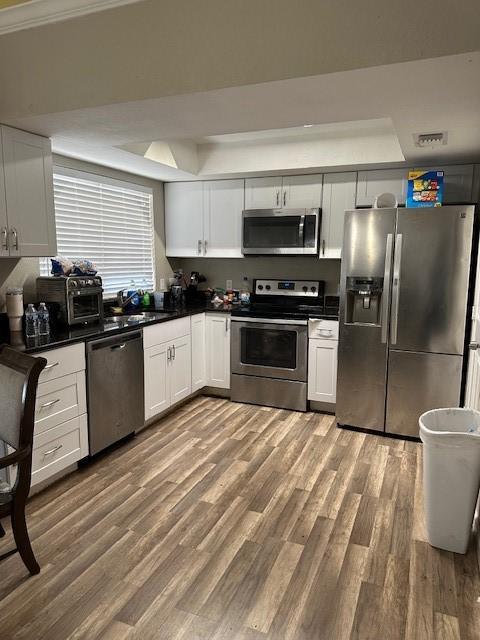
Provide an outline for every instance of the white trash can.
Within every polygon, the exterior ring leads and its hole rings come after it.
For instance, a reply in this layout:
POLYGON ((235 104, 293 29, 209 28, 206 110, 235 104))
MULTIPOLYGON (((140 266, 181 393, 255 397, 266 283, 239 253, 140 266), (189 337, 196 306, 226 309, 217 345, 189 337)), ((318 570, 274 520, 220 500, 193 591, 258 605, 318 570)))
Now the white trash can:
POLYGON ((424 445, 423 450, 424 469, 423 473, 424 503, 427 533, 431 545, 445 550, 463 554, 467 551, 480 484, 480 412, 474 410, 458 408, 447 408, 428 411, 419 418, 420 437, 424 445))

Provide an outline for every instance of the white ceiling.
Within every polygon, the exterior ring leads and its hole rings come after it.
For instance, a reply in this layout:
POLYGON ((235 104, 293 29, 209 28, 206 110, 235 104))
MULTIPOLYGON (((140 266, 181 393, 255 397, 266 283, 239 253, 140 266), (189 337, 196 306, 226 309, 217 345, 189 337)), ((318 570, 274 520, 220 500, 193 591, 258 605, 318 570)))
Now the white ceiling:
MULTIPOLYGON (((480 52, 472 53, 328 74, 98 107, 10 120, 10 124, 50 136, 55 152, 162 180, 183 180, 208 175, 223 176, 218 170, 223 152, 231 154, 231 149, 244 147, 241 173, 257 173, 340 168, 347 165, 348 152, 335 158, 319 152, 317 165, 314 157, 309 157, 309 167, 260 166, 245 159, 249 146, 276 143, 278 149, 295 139, 312 140, 319 133, 336 132, 344 138, 349 129, 354 132, 364 120, 364 129, 376 133, 378 122, 389 123, 399 151, 392 156, 395 144, 384 148, 379 144, 376 154, 365 154, 365 162, 375 165, 405 160, 406 165, 415 165, 480 160, 480 52), (150 145, 151 141, 183 142, 183 157, 189 156, 189 162, 178 165, 190 168, 185 170, 163 164, 117 147, 134 143, 150 145), (414 145, 413 133, 448 131, 448 144, 437 149, 420 149, 414 145), (208 149, 216 154, 215 171, 202 171, 210 159, 208 149), (304 130, 303 124, 314 124, 319 126, 304 130)), ((363 159, 356 154, 356 165, 363 159)))

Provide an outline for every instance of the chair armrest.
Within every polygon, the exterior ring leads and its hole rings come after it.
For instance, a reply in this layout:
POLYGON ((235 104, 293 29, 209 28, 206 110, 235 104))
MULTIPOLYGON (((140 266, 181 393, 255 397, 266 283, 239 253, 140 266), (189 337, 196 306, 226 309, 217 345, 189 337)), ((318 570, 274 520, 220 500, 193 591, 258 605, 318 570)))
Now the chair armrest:
POLYGON ((26 458, 30 454, 31 448, 27 447, 23 449, 17 450, 12 453, 0 458, 0 469, 2 469, 17 463, 26 458))

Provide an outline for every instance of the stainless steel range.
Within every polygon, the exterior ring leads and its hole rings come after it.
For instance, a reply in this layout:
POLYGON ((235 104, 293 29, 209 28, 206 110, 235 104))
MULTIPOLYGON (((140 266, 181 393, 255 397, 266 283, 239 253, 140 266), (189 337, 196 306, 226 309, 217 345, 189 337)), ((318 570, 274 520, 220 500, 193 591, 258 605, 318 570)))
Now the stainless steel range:
POLYGON ((305 411, 307 407, 308 318, 312 316, 319 317, 323 316, 324 292, 324 281, 269 280, 254 280, 254 291, 250 306, 231 312, 231 399, 235 401, 305 411))

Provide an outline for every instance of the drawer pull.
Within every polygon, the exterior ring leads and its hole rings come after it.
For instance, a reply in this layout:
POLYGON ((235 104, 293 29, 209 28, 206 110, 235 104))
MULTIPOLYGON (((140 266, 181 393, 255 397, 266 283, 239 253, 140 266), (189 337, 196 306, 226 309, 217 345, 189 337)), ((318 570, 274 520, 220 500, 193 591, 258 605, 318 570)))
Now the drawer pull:
POLYGON ((326 335, 330 336, 333 335, 333 331, 329 329, 320 329, 319 331, 322 335, 326 335))
POLYGON ((42 409, 50 407, 54 405, 59 402, 60 402, 60 398, 41 404, 40 407, 40 409, 42 409))
POLYGON ((53 454, 63 447, 63 444, 60 444, 56 446, 49 450, 44 452, 43 455, 45 457, 53 454))
POLYGON ((51 369, 59 365, 59 362, 54 362, 56 363, 49 364, 45 366, 44 370, 46 371, 51 369))

